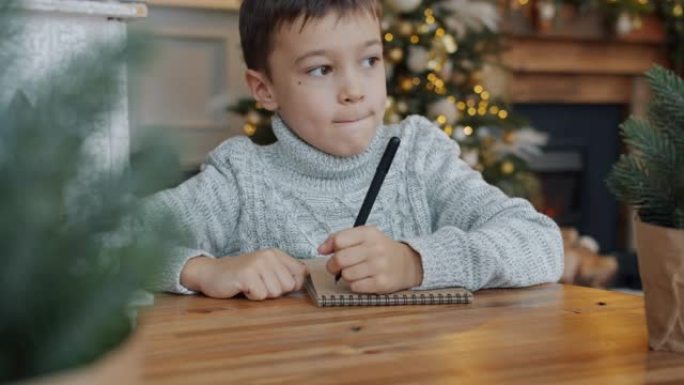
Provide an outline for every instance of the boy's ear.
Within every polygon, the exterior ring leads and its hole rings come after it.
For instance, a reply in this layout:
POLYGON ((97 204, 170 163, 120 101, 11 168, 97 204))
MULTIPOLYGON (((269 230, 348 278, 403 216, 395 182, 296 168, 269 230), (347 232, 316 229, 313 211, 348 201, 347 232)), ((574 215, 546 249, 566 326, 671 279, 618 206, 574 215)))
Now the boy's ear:
POLYGON ((247 84, 254 99, 264 108, 270 111, 274 111, 279 107, 271 88, 271 84, 264 74, 254 70, 248 69, 245 74, 247 84))

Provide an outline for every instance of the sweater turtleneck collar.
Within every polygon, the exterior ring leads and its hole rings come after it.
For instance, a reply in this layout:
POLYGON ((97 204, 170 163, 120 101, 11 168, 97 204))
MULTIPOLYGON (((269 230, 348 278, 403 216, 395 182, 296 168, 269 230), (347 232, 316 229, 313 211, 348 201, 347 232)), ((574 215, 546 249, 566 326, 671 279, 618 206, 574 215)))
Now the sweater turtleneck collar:
POLYGON ((289 168, 298 174, 314 178, 339 179, 355 176, 367 175, 374 172, 381 155, 384 137, 382 127, 378 129, 368 147, 361 154, 345 157, 335 156, 324 152, 312 146, 297 136, 277 114, 272 119, 273 130, 278 141, 275 145, 280 159, 289 168))

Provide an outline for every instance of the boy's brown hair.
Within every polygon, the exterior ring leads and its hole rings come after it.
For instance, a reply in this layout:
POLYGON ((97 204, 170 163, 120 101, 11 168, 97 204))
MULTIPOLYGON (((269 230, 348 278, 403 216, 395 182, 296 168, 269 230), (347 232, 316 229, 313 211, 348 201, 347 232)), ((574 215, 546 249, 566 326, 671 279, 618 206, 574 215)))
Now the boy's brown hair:
POLYGON ((274 38, 277 31, 286 23, 292 23, 303 16, 302 29, 309 20, 323 17, 332 11, 343 17, 354 12, 366 12, 381 20, 381 6, 378 0, 244 0, 240 8, 239 21, 241 44, 245 62, 249 69, 263 72, 269 77, 268 58, 273 49, 274 38))

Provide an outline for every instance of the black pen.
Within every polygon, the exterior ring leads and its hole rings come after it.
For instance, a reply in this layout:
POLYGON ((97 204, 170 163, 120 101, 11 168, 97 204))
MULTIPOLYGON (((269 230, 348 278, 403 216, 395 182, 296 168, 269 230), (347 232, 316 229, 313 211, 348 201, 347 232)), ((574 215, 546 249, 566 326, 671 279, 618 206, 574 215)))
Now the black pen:
MULTIPOLYGON (((392 137, 389 142, 378 166, 355 222, 354 227, 364 226, 370 213, 386 175, 388 172, 400 143, 400 137, 392 137)), ((337 283, 341 277, 341 271, 335 275, 335 282, 337 283)))

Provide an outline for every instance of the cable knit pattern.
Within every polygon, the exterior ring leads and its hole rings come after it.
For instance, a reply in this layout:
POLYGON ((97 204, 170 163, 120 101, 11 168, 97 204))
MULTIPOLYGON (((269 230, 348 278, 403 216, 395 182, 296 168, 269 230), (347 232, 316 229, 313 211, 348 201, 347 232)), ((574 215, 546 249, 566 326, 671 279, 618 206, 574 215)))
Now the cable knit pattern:
POLYGON ((317 247, 332 233, 352 226, 386 144, 391 136, 398 136, 403 140, 366 224, 378 227, 393 239, 406 243, 421 254, 424 274, 421 289, 461 286, 474 290, 491 287, 518 287, 559 280, 563 268, 561 236, 554 222, 538 212, 525 200, 508 198, 498 189, 484 182, 479 173, 469 168, 459 157, 460 151, 457 144, 424 117, 412 116, 398 124, 381 127, 367 149, 361 154, 350 157, 337 157, 321 152, 300 139, 277 117, 272 120, 278 142, 268 146, 257 146, 245 137, 230 138, 211 152, 200 173, 177 187, 159 193, 148 199, 149 210, 170 210, 190 235, 169 259, 164 271, 162 289, 178 293, 192 293, 179 283, 180 272, 188 259, 198 255, 228 257, 267 248, 278 248, 295 258, 318 258, 317 247))

